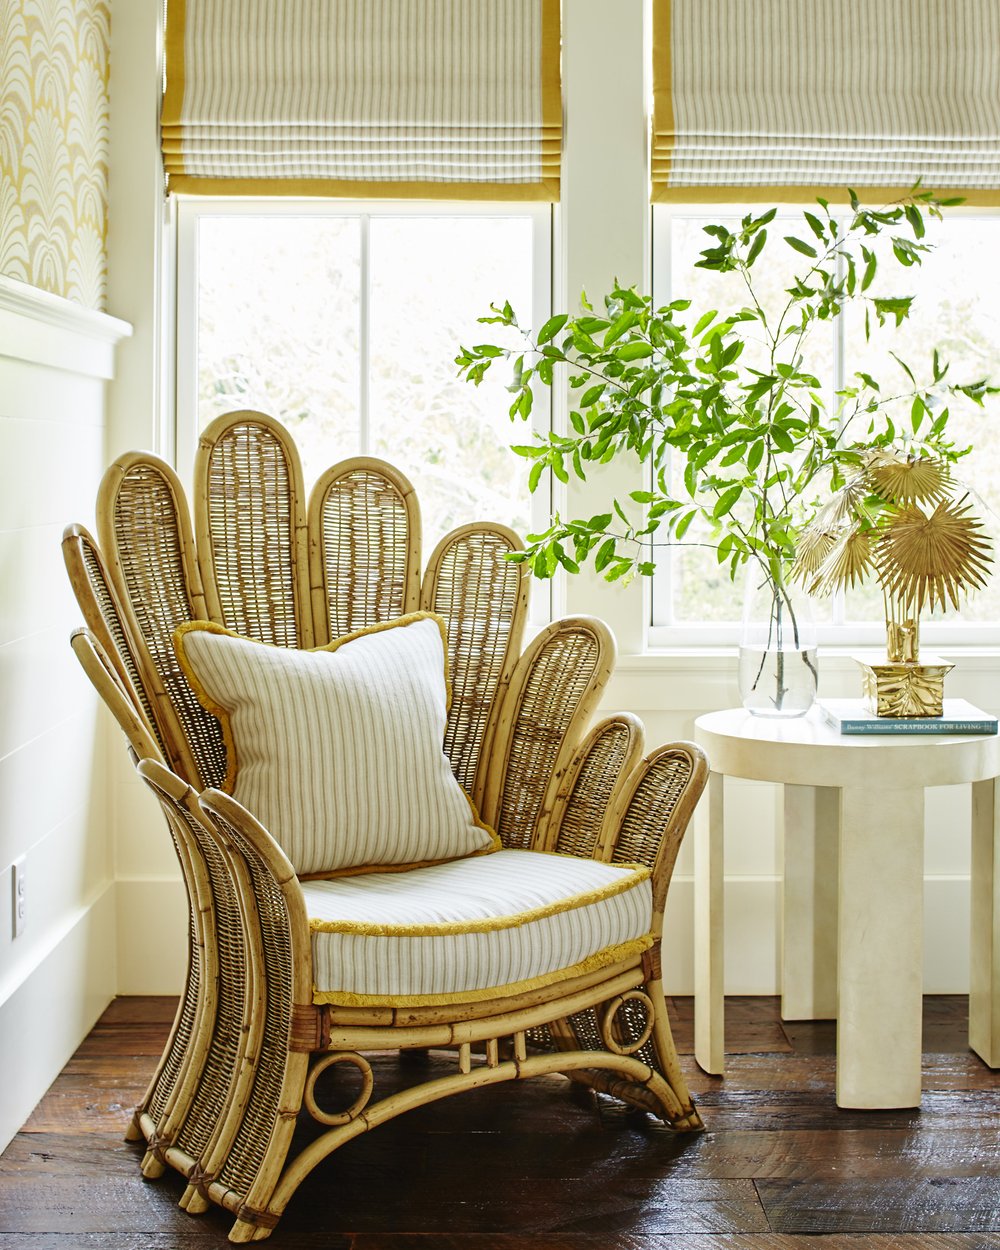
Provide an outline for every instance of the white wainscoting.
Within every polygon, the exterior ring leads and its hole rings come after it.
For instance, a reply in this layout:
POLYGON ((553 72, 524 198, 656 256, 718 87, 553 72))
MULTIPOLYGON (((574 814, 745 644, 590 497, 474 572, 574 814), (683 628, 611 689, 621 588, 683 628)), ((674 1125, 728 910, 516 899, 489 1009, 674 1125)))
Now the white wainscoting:
POLYGON ((10 1139, 116 991, 116 951, 112 832, 109 814, 104 713, 68 646, 70 631, 81 623, 59 550, 62 530, 72 519, 93 525, 94 502, 106 455, 107 385, 113 372, 114 344, 130 330, 127 324, 6 278, 0 278, 0 1069, 9 1074, 0 1097, 0 1147, 10 1139), (26 864, 26 927, 21 937, 12 938, 12 863, 23 856, 26 864))

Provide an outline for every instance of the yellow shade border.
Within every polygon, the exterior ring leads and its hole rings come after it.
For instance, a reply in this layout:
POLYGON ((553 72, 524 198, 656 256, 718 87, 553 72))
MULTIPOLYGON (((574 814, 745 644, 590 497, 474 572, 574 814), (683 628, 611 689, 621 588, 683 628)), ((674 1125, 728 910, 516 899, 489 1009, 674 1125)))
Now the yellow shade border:
MULTIPOLYGON (((834 204, 849 204, 848 190, 843 186, 766 186, 720 185, 678 186, 658 184, 653 187, 652 203, 694 204, 789 203, 814 203, 818 196, 834 204)), ((1000 188, 951 188, 925 187, 941 199, 962 197, 965 205, 994 207, 1000 205, 1000 188)), ((852 188, 862 203, 880 206, 912 196, 913 186, 894 187, 858 185, 852 188)))

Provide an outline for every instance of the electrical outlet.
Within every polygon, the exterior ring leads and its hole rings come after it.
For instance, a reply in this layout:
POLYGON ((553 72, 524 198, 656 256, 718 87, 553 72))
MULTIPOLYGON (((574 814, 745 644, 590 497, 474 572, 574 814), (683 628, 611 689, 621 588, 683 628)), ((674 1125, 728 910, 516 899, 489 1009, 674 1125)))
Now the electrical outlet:
POLYGON ((12 935, 14 939, 20 937, 24 931, 26 920, 26 856, 22 856, 12 864, 12 935))

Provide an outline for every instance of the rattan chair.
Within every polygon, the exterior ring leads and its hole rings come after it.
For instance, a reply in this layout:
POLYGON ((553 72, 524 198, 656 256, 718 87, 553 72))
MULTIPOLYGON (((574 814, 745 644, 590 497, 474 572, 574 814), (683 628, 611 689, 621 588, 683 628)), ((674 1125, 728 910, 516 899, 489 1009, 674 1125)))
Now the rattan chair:
POLYGON ((127 453, 108 469, 97 500, 99 545, 81 525, 68 527, 62 547, 86 625, 72 638, 75 653, 124 732, 142 776, 162 805, 188 896, 188 975, 168 1044, 128 1134, 147 1145, 142 1172, 152 1178, 172 1166, 189 1181, 181 1203, 192 1214, 215 1202, 236 1215, 230 1241, 266 1239, 304 1176, 338 1146, 408 1109, 481 1085, 557 1072, 618 1098, 682 1131, 701 1127, 675 1056, 661 982, 659 947, 664 903, 679 844, 708 772, 699 748, 678 742, 644 755, 641 723, 622 713, 590 723, 613 666, 613 642, 602 623, 583 616, 554 622, 521 651, 526 605, 525 565, 504 559, 521 545, 511 530, 492 524, 463 525, 439 543, 421 576, 419 513, 413 489, 393 467, 368 457, 344 461, 320 477, 307 502, 296 447, 282 425, 259 413, 239 412, 218 419, 201 438, 195 470, 194 523, 175 472, 151 453, 127 453), (219 723, 197 702, 170 643, 176 626, 191 619, 210 619, 244 635, 281 646, 306 647, 420 608, 437 612, 446 620, 452 694, 444 746, 455 774, 507 848, 542 850, 613 863, 640 863, 652 870, 654 945, 642 954, 547 986, 479 1001, 407 1008, 315 1004, 307 890, 268 831, 222 789, 227 757, 219 723), (366 1053, 430 1048, 455 1051, 454 1073, 378 1098, 366 1053), (315 1088, 320 1073, 341 1062, 359 1069, 360 1091, 352 1106, 332 1113, 318 1106, 315 1088), (288 1155, 298 1113, 311 1115, 325 1130, 293 1158, 288 1155))

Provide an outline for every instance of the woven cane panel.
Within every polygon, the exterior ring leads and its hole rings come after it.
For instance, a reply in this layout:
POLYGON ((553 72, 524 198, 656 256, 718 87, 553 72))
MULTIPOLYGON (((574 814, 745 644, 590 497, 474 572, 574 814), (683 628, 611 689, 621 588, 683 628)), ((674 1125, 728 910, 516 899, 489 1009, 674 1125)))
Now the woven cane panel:
MULTIPOLYGON (((189 883, 187 883, 189 960, 188 974, 175 1030, 171 1038, 149 1099, 148 1111, 154 1122, 158 1122, 166 1104, 177 1083, 179 1072, 192 1038, 201 975, 200 954, 196 935, 194 902, 189 883)), ((171 826, 171 837, 180 860, 181 855, 171 826)))
POLYGON ((598 641, 589 631, 568 630, 554 635, 548 644, 538 653, 525 686, 513 730, 498 813, 496 829, 505 847, 519 849, 530 848, 543 799, 567 730, 580 701, 591 686, 599 656, 598 641))
POLYGON ((561 853, 590 857, 596 848, 603 821, 618 782, 631 742, 631 733, 625 725, 614 723, 596 738, 575 782, 561 820, 555 850, 561 853))
POLYGON ((215 913, 215 938, 218 950, 218 969, 216 1017, 202 1073, 188 1115, 176 1134, 176 1144, 194 1159, 200 1158, 224 1110, 236 1069, 238 1045, 245 1025, 244 1000, 247 971, 242 917, 229 866, 213 839, 181 804, 174 804, 175 809, 189 835, 188 844, 192 855, 203 859, 208 872, 215 913))
POLYGON ((179 666, 172 645, 172 634, 177 625, 193 616, 182 560, 174 496, 158 471, 152 466, 141 465, 130 468, 121 481, 114 503, 114 523, 117 552, 139 629, 166 693, 176 712, 205 785, 219 785, 226 773, 226 754, 218 721, 202 708, 179 666))
POLYGON ((377 622, 388 620, 404 614, 409 530, 405 505, 395 485, 373 470, 358 469, 333 482, 322 501, 320 535, 322 563, 327 592, 327 621, 317 623, 317 637, 322 637, 325 628, 330 639, 377 622))
POLYGON ((275 436, 260 424, 234 426, 213 446, 208 467, 208 523, 217 590, 222 607, 223 625, 255 640, 290 647, 298 646, 294 581, 294 541, 290 477, 285 450, 275 436))
POLYGON ((266 987, 264 1028, 251 1096, 231 1149, 219 1170, 219 1179, 245 1198, 264 1160, 279 1114, 280 1099, 288 1056, 293 1000, 291 925, 282 892, 267 866, 250 843, 236 827, 215 812, 211 818, 234 844, 245 860, 252 881, 254 905, 259 919, 264 955, 264 975, 266 987))
MULTIPOLYGON (((612 863, 641 863, 652 868, 658 855, 663 835, 691 777, 692 761, 684 752, 672 753, 668 752, 656 759, 650 766, 631 800, 616 841, 612 856, 612 863)), ((667 865, 667 880, 672 865, 667 865)))
POLYGON ((118 610, 105 576, 104 569, 98 554, 90 542, 81 537, 79 543, 83 566, 95 602, 106 630, 114 646, 115 652, 128 675, 131 691, 143 713, 148 727, 165 759, 170 758, 154 714, 150 699, 140 675, 131 647, 127 641, 118 610))
POLYGON ((443 746, 460 785, 471 792, 492 704, 500 680, 518 601, 521 575, 518 566, 503 558, 514 548, 498 533, 473 531, 460 534, 440 558, 432 608, 447 621, 449 670, 453 694, 443 746))

